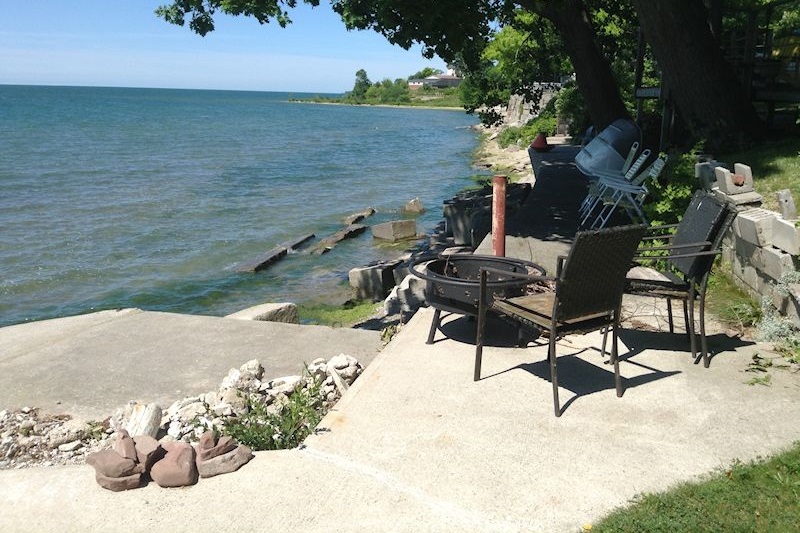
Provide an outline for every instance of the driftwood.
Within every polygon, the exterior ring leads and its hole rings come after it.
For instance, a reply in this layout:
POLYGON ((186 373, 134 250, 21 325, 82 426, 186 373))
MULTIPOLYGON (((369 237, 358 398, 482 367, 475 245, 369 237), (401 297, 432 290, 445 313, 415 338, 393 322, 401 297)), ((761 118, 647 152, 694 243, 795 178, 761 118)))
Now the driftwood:
POLYGON ((263 254, 251 260, 242 262, 236 265, 235 270, 241 272, 257 272, 266 268, 286 256, 289 250, 297 248, 302 244, 313 238, 315 234, 308 234, 283 243, 267 251, 263 254))

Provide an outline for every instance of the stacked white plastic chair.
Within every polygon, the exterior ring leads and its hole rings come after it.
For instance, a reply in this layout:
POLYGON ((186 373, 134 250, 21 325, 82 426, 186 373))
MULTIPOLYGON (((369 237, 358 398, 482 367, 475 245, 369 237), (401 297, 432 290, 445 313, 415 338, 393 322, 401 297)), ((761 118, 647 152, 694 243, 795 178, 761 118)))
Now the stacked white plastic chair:
POLYGON ((585 224, 589 217, 603 199, 608 187, 607 183, 603 182, 600 178, 606 178, 608 182, 613 183, 620 180, 631 181, 637 174, 650 156, 651 152, 648 148, 637 156, 639 143, 635 142, 631 147, 628 155, 622 168, 616 172, 612 170, 597 170, 589 187, 587 194, 579 208, 579 212, 581 220, 581 225, 585 224))
MULTIPOLYGON (((647 183, 658 178, 666 165, 666 156, 662 154, 643 170, 637 173, 635 172, 627 179, 609 175, 600 176, 598 186, 601 192, 590 210, 584 214, 581 225, 593 229, 603 228, 617 209, 623 208, 631 220, 635 222, 649 223, 643 209, 643 203, 649 193, 647 183), (592 218, 598 206, 600 208, 596 215, 592 218), (586 224, 591 220, 591 224, 586 224)), ((642 161, 646 160, 646 156, 642 161)))

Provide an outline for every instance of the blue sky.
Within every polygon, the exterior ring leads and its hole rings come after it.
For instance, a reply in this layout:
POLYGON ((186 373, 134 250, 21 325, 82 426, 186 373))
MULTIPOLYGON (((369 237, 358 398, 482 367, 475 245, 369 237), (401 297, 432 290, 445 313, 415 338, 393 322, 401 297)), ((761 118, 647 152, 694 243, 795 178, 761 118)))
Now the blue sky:
POLYGON ((324 0, 319 7, 313 9, 303 4, 291 12, 292 24, 285 29, 274 23, 262 26, 250 18, 217 16, 216 31, 202 38, 187 28, 170 25, 153 15, 155 8, 167 0, 3 0, 0 18, 0 84, 30 84, 188 88, 340 93, 352 88, 357 70, 364 68, 371 80, 404 78, 427 66, 444 70, 446 66, 442 60, 425 60, 418 47, 408 51, 390 44, 380 35, 371 31, 348 32, 341 21, 324 0))

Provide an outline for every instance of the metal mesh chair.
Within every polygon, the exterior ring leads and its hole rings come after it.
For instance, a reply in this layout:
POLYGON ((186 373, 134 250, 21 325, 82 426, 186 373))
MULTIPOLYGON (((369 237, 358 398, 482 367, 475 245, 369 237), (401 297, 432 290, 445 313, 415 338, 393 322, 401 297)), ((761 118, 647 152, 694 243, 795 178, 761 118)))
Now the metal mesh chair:
POLYGON ((619 321, 619 310, 625 282, 625 275, 629 268, 636 249, 646 230, 644 224, 581 232, 577 234, 567 257, 559 257, 555 279, 482 269, 481 273, 474 378, 475 382, 480 378, 484 332, 487 313, 492 313, 519 326, 531 328, 549 333, 549 350, 548 355, 553 392, 555 416, 561 415, 558 393, 556 339, 570 333, 583 333, 611 327, 613 331, 611 358, 614 368, 617 396, 623 395, 617 355, 617 329, 619 321), (497 281, 523 278, 533 280, 551 279, 555 281, 555 291, 508 298, 491 299, 489 294, 492 284, 486 279, 490 273, 499 277, 497 281))
POLYGON ((630 270, 627 276, 625 293, 665 298, 668 302, 668 317, 670 332, 674 332, 672 309, 672 299, 683 301, 686 331, 689 337, 692 354, 697 363, 702 358, 705 367, 709 366, 708 350, 705 329, 705 298, 708 280, 716 256, 721 253, 721 243, 737 212, 727 204, 703 191, 697 191, 679 224, 652 227, 643 241, 645 245, 654 241, 667 242, 662 246, 643 246, 638 250, 637 260, 653 260, 652 252, 667 252, 665 256, 658 258, 665 262, 666 268, 659 269, 639 265, 630 270), (701 346, 701 356, 697 357, 697 352, 694 314, 696 301, 699 303, 699 323, 701 346))

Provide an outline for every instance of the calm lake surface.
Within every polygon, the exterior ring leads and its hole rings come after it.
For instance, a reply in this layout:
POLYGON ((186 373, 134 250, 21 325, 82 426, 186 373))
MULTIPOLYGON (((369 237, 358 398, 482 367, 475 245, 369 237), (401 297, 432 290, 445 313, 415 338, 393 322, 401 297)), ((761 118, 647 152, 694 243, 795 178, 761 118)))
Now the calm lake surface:
POLYGON ((286 93, 107 88, 0 86, 0 326, 112 308, 128 307, 197 314, 222 315, 269 301, 342 303, 349 296, 348 269, 398 254, 404 249, 375 243, 369 233, 340 244, 325 256, 294 254, 256 275, 237 272, 233 267, 285 241, 310 232, 322 238, 342 228, 342 217, 373 205, 380 212, 368 221, 372 224, 398 218, 400 205, 417 196, 429 210, 418 218, 418 231, 429 231, 441 218, 441 202, 472 182, 471 154, 478 136, 469 128, 477 119, 458 111, 321 105, 290 103, 286 93))

